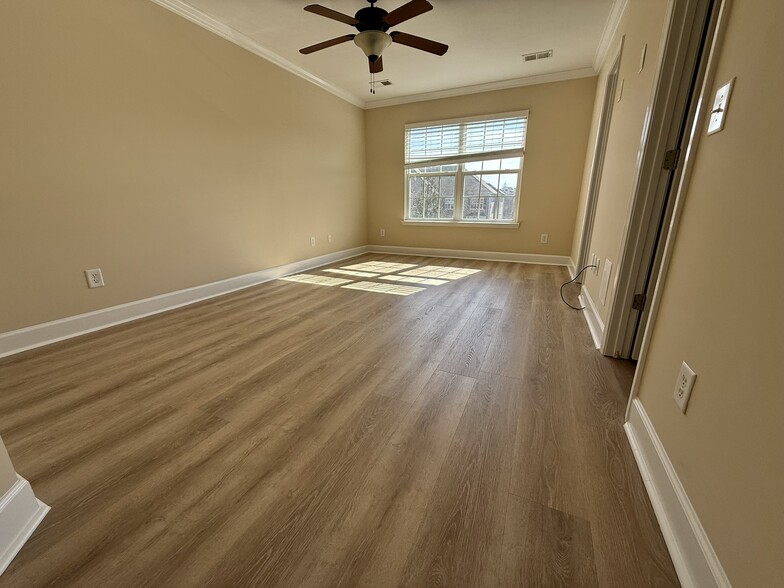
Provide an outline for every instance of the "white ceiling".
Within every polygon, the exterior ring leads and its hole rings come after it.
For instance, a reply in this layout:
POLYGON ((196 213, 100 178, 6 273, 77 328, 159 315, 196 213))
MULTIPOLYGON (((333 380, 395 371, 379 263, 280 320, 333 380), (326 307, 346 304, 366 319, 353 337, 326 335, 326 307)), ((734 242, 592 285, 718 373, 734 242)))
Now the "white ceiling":
MULTIPOLYGON (((395 43, 384 51, 384 71, 377 79, 388 78, 394 85, 378 88, 375 95, 370 94, 367 60, 361 50, 350 41, 310 55, 299 54, 300 48, 357 31, 348 25, 303 11, 305 5, 315 2, 350 15, 369 4, 365 0, 153 0, 312 80, 359 105, 370 106, 407 101, 418 95, 472 86, 503 87, 556 77, 577 77, 588 74, 593 66, 612 12, 615 0, 430 0, 435 9, 392 28, 448 44, 450 49, 442 58, 395 43), (524 63, 521 54, 549 49, 555 50, 552 58, 524 63)), ((390 12, 408 0, 379 0, 378 6, 390 12)))

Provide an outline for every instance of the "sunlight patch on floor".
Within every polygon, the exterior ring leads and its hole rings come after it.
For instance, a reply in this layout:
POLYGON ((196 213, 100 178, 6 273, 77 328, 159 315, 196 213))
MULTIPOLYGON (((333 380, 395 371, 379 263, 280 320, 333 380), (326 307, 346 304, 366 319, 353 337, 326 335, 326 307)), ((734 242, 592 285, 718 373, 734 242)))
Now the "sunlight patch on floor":
POLYGON ((326 269, 323 271, 337 274, 354 276, 359 277, 367 277, 374 278, 380 275, 377 273, 373 273, 362 271, 342 269, 326 269))
POLYGON ((385 284, 361 281, 342 286, 342 288, 389 294, 407 296, 424 290, 426 288, 421 288, 409 286, 405 286, 394 284, 385 284))
POLYGON ((410 264, 386 262, 372 261, 342 267, 342 269, 366 271, 382 274, 392 273, 416 267, 416 264, 410 264))
POLYGON ((322 276, 310 274, 299 274, 297 275, 289 276, 281 278, 281 280, 327 286, 338 286, 352 282, 351 280, 326 276, 322 276))
POLYGON ((425 266, 415 269, 401 272, 401 275, 440 279, 445 280, 457 280, 482 271, 478 269, 459 268, 446 266, 425 266))
POLYGON ((392 284, 370 281, 355 281, 348 278, 305 273, 285 277, 281 280, 325 286, 338 286, 349 289, 406 296, 426 290, 425 286, 440 286, 482 271, 481 270, 446 266, 409 264, 379 261, 369 261, 336 268, 328 268, 315 271, 357 278, 373 278, 396 283, 392 284), (405 284, 416 284, 424 287, 409 286, 405 284))
POLYGON ((399 275, 385 275, 379 277, 381 279, 400 282, 415 283, 426 285, 442 285, 450 282, 447 280, 442 280, 430 278, 399 275))

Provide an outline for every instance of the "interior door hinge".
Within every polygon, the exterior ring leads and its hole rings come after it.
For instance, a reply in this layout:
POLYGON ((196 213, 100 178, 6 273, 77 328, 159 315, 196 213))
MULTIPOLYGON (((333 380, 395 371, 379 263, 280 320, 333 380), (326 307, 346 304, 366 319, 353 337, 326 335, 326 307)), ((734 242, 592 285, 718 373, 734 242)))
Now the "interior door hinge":
POLYGON ((666 151, 664 156, 663 167, 664 170, 675 170, 677 167, 681 150, 678 148, 666 151))
POLYGON ((646 302, 646 298, 645 294, 635 294, 633 298, 632 309, 642 311, 646 302))

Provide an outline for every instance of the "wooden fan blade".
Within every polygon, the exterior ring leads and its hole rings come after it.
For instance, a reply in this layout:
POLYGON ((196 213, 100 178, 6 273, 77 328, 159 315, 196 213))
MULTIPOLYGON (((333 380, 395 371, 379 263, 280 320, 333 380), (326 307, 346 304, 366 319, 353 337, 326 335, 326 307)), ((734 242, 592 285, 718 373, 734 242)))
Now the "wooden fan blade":
POLYGON ((370 73, 379 73, 383 71, 383 65, 382 58, 380 55, 375 62, 369 62, 370 73))
POLYGON ((390 36, 394 42, 424 51, 438 55, 444 55, 448 49, 447 45, 432 40, 401 32, 391 32, 390 36))
POLYGON ((300 48, 300 53, 304 54, 308 54, 333 46, 345 42, 352 40, 356 36, 352 34, 339 37, 326 41, 301 49, 300 48))
POLYGON ((342 22, 351 26, 355 26, 360 23, 356 18, 317 4, 313 4, 305 7, 304 10, 318 15, 342 22))
POLYGON ((426 12, 434 8, 427 0, 412 0, 382 17, 382 21, 391 27, 401 23, 426 12))

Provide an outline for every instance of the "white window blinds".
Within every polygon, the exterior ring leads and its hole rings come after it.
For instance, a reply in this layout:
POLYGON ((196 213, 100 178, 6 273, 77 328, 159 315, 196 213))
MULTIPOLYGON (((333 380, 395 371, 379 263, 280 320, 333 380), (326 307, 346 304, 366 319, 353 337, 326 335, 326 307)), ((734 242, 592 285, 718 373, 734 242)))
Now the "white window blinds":
POLYGON ((511 115, 502 115, 496 118, 481 120, 469 120, 423 125, 408 125, 405 130, 405 168, 442 165, 511 157, 524 156, 528 111, 511 115))

